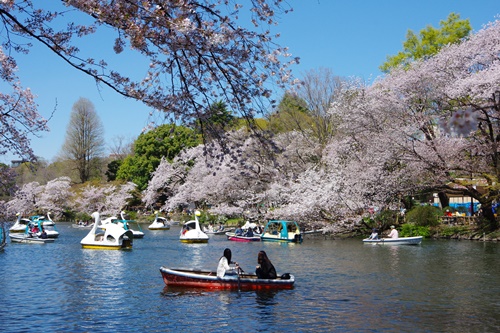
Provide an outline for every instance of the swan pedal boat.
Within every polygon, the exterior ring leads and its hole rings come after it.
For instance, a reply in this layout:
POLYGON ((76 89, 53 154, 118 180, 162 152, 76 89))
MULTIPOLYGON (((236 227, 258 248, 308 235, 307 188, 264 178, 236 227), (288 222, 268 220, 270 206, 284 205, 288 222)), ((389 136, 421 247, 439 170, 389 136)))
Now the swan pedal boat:
POLYGON ((229 290, 233 289, 244 290, 259 290, 282 289, 293 289, 295 280, 293 275, 287 274, 289 278, 278 277, 277 279, 258 279, 256 275, 251 274, 229 275, 219 279, 216 272, 208 271, 185 269, 172 269, 162 266, 160 271, 166 286, 197 288, 220 290, 229 290))
POLYGON ((46 217, 43 215, 38 215, 30 216, 30 220, 36 222, 41 222, 44 227, 47 226, 54 226, 55 224, 55 223, 51 218, 51 212, 48 212, 46 217))
POLYGON ((18 213, 16 214, 17 218, 16 221, 9 229, 9 234, 14 233, 23 233, 25 232, 28 225, 31 221, 30 219, 26 218, 22 218, 20 213, 18 213))
POLYGON ((225 235, 226 235, 228 240, 232 241, 245 242, 259 241, 261 240, 261 236, 257 234, 254 234, 254 236, 251 236, 237 235, 233 232, 226 232, 225 235))
POLYGON ((411 237, 391 238, 369 239, 363 239, 363 243, 367 244, 386 245, 417 245, 421 244, 423 236, 414 236, 416 237, 411 237))
POLYGON ((48 238, 57 238, 59 237, 59 233, 57 230, 55 222, 51 219, 51 212, 47 212, 47 216, 41 215, 30 216, 30 220, 36 223, 40 223, 43 227, 45 231, 47 234, 48 238))
POLYGON ((143 238, 145 234, 144 233, 139 223, 134 220, 127 220, 125 216, 126 213, 123 210, 120 214, 121 219, 119 219, 115 216, 111 216, 101 221, 103 225, 112 224, 121 224, 125 230, 129 230, 133 233, 133 238, 143 238))
POLYGON ((170 224, 166 218, 164 217, 160 217, 158 211, 155 212, 156 216, 155 219, 152 224, 151 223, 148 227, 149 230, 169 230, 170 228, 170 224))
POLYGON ((113 223, 103 224, 100 219, 100 215, 98 212, 94 212, 91 216, 95 219, 94 225, 87 235, 80 242, 83 249, 95 249, 112 250, 131 249, 133 245, 133 234, 131 230, 126 230, 122 224, 117 224, 113 223))
POLYGON ((185 223, 181 229, 179 238, 181 242, 186 243, 208 243, 209 238, 207 234, 201 230, 200 225, 198 218, 201 214, 198 210, 195 213, 195 220, 191 220, 185 223))

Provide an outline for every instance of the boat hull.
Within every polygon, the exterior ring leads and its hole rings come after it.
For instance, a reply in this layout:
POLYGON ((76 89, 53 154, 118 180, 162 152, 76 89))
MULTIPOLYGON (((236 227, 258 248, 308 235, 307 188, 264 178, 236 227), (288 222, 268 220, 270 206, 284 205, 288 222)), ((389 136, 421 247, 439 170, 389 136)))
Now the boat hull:
POLYGON ((55 238, 46 238, 32 237, 28 237, 23 234, 24 235, 19 234, 15 234, 13 235, 9 234, 10 239, 12 243, 27 243, 40 244, 51 243, 55 242, 55 238))
POLYGON ((26 227, 22 228, 24 229, 9 229, 9 233, 25 233, 26 227))
POLYGON ((234 233, 226 233, 227 239, 231 241, 243 242, 247 242, 260 241, 262 237, 258 236, 247 237, 245 236, 235 235, 234 233))
POLYGON ((289 279, 257 279, 256 275, 241 274, 239 278, 235 275, 218 278, 216 272, 192 270, 170 269, 162 266, 160 269, 164 282, 168 286, 209 289, 216 290, 259 290, 282 289, 292 289, 294 285, 294 276, 291 274, 289 279))
POLYGON ((367 244, 386 245, 417 245, 421 244, 423 236, 416 236, 414 237, 390 238, 383 238, 375 240, 371 239, 363 239, 363 243, 367 244))
POLYGON ((102 245, 94 244, 96 245, 88 244, 82 244, 82 248, 85 249, 104 250, 115 250, 128 249, 132 249, 132 247, 123 247, 120 245, 102 245))
POLYGON ((180 242, 185 243, 208 243, 208 239, 192 238, 180 238, 180 242))
POLYGON ((189 230, 181 230, 181 233, 179 238, 182 243, 207 243, 209 239, 208 235, 201 231, 198 226, 196 228, 189 230))

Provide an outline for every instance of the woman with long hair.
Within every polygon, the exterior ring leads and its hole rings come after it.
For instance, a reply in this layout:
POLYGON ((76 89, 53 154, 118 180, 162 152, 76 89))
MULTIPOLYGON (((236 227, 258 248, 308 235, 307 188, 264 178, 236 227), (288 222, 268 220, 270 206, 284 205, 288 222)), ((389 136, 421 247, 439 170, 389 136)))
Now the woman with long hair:
POLYGON ((224 251, 223 256, 220 258, 217 270, 217 277, 221 278, 225 276, 228 271, 233 274, 235 270, 239 269, 238 263, 234 262, 231 261, 232 254, 230 249, 226 248, 224 251), (236 266, 230 266, 230 264, 234 264, 236 266))
POLYGON ((265 251, 260 251, 258 254, 258 264, 256 267, 256 274, 259 279, 275 279, 277 278, 277 274, 275 268, 269 259, 265 251))

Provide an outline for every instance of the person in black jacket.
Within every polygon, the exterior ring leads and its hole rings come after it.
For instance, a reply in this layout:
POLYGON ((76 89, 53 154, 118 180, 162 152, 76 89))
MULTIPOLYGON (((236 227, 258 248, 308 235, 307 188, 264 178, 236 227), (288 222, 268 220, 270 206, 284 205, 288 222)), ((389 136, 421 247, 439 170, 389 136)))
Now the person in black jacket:
POLYGON ((258 264, 256 267, 256 274, 259 279, 275 279, 277 278, 277 274, 275 268, 269 259, 265 251, 260 251, 258 254, 258 264))

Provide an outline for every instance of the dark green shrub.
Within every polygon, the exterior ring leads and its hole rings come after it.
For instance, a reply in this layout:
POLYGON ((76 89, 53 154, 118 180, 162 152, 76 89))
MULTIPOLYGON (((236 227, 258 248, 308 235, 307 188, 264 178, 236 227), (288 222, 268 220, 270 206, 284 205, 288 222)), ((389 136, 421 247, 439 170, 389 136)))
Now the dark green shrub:
POLYGON ((440 218, 442 215, 442 211, 438 208, 434 206, 426 205, 421 206, 416 206, 410 211, 406 214, 406 222, 414 224, 417 226, 435 226, 439 224, 440 218))
POLYGON ((425 238, 429 238, 431 234, 430 229, 428 226, 420 226, 413 224, 406 223, 401 226, 401 230, 399 233, 399 237, 405 237, 422 236, 425 238))
POLYGON ((384 210, 382 211, 376 215, 374 219, 377 225, 379 225, 383 227, 391 225, 397 224, 398 212, 390 210, 384 210))

